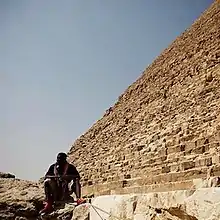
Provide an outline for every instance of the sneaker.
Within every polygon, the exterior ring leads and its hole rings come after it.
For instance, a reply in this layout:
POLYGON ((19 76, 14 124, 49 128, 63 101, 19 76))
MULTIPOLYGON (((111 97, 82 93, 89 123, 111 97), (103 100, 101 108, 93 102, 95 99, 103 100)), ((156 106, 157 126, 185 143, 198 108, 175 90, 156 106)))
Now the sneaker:
POLYGON ((47 202, 46 201, 45 206, 40 212, 40 214, 48 214, 52 212, 53 210, 52 203, 51 202, 47 202))

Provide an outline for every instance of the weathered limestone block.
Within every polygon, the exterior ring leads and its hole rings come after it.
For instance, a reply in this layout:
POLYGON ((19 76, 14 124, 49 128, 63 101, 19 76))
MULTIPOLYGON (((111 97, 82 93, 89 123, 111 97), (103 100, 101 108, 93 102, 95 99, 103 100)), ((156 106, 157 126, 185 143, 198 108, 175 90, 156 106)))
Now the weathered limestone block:
POLYGON ((89 220, 89 214, 91 207, 92 206, 88 203, 84 203, 86 204, 81 204, 81 205, 76 207, 72 212, 72 219, 70 220, 89 220))
POLYGON ((180 167, 179 163, 175 163, 171 165, 170 168, 171 173, 172 172, 176 172, 180 171, 180 167))
POLYGON ((212 165, 212 157, 207 157, 209 158, 200 158, 202 159, 198 158, 195 162, 195 166, 197 167, 210 166, 212 165))
POLYGON ((212 164, 220 164, 220 156, 218 153, 217 155, 213 155, 212 158, 212 164))
POLYGON ((182 190, 176 191, 141 194, 120 195, 102 196, 93 199, 90 211, 90 220, 99 220, 101 215, 102 219, 111 220, 123 220, 127 219, 144 220, 153 220, 157 219, 170 220, 220 220, 220 188, 206 188, 208 189, 186 190, 182 190))
POLYGON ((182 162, 180 165, 180 168, 182 171, 190 169, 195 167, 195 162, 193 161, 184 161, 186 162, 182 162))

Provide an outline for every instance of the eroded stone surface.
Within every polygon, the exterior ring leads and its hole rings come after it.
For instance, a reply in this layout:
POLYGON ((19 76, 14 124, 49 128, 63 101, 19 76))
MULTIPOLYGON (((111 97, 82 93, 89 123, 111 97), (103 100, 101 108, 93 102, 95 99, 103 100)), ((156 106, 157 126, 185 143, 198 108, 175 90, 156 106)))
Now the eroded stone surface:
MULTIPOLYGON (((39 216, 39 211, 43 208, 44 194, 43 185, 38 183, 16 179, 10 179, 0 178, 0 219, 15 220, 36 220, 39 216)), ((70 204, 68 203, 56 208, 51 214, 45 216, 41 219, 46 220, 87 220, 89 207, 84 207, 79 206, 75 208, 75 204, 70 204)))
POLYGON ((21 217, 29 219, 35 219, 38 214, 38 210, 42 207, 42 202, 44 198, 43 193, 43 189, 39 184, 29 181, 25 181, 17 179, 10 179, 0 178, 0 216, 4 219, 12 219, 14 220, 17 216, 17 219, 21 218, 21 217))

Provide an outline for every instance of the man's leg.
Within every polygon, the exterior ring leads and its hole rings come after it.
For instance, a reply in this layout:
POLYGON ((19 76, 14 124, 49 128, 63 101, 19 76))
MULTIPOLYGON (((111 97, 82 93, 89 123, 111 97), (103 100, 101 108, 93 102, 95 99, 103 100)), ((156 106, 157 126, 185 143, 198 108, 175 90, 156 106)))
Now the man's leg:
POLYGON ((59 193, 60 197, 60 200, 63 201, 68 200, 70 193, 69 194, 68 182, 63 181, 59 190, 60 190, 60 195, 59 193))
POLYGON ((50 179, 46 179, 44 182, 44 190, 46 198, 46 201, 48 201, 52 199, 52 191, 50 186, 50 182, 51 180, 50 179))
POLYGON ((76 185, 76 191, 75 192, 77 199, 80 199, 81 197, 81 185, 79 181, 79 179, 76 179, 75 183, 76 185))
POLYGON ((74 192, 78 200, 79 199, 81 198, 81 187, 80 183, 78 179, 76 179, 71 186, 71 192, 74 192))
POLYGON ((44 213, 51 212, 52 210, 52 206, 54 201, 56 200, 57 196, 56 191, 57 193, 56 186, 56 181, 52 179, 46 179, 44 182, 44 188, 46 199, 46 201, 44 209, 40 211, 40 213, 44 213))
POLYGON ((58 189, 57 182, 53 179, 46 179, 44 183, 45 194, 46 196, 46 200, 51 199, 54 201, 56 201, 58 197, 58 189))

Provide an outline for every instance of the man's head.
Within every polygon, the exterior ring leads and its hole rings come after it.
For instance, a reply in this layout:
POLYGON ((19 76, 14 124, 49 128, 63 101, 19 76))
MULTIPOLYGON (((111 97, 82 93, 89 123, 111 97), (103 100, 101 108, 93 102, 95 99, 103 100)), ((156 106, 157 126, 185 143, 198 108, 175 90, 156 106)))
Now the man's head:
POLYGON ((64 153, 62 152, 58 154, 57 157, 57 164, 61 165, 66 163, 67 162, 66 157, 67 159, 67 155, 64 153))

